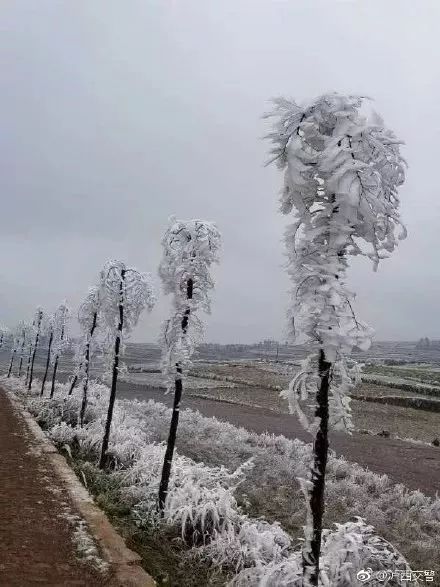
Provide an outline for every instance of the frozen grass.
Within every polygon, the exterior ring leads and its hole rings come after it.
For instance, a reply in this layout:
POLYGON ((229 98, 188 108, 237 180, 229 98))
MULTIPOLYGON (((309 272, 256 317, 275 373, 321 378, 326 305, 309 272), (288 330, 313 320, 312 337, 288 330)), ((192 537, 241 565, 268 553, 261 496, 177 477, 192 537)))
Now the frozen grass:
MULTIPOLYGON (((246 568, 252 574, 258 568, 259 580, 273 572, 293 572, 305 516, 303 499, 296 479, 307 475, 311 447, 299 441, 268 435, 258 435, 185 409, 181 414, 178 444, 165 520, 172 536, 194 546, 199 559, 205 557, 209 564, 224 568, 226 573, 237 572, 242 585, 246 584, 246 568)), ((325 526, 352 519, 360 515, 407 558, 412 568, 440 570, 437 554, 440 550, 440 500, 430 498, 419 492, 411 492, 401 485, 394 485, 389 478, 372 473, 342 459, 330 455, 325 526)), ((139 528, 147 533, 156 527, 164 531, 155 509, 158 479, 164 448, 162 444, 168 432, 170 412, 162 403, 126 401, 117 401, 110 445, 114 468, 107 476, 118 489, 118 497, 136 521, 139 528)), ((79 400, 76 396, 65 399, 67 386, 60 386, 53 401, 23 394, 32 413, 60 446, 71 445, 83 460, 94 461, 98 454, 108 391, 105 386, 93 384, 90 391, 91 402, 86 415, 87 425, 82 429, 76 428, 79 400)), ((20 392, 22 384, 16 380, 3 380, 4 384, 20 392)), ((294 585, 287 582, 267 583, 267 585, 294 585)))

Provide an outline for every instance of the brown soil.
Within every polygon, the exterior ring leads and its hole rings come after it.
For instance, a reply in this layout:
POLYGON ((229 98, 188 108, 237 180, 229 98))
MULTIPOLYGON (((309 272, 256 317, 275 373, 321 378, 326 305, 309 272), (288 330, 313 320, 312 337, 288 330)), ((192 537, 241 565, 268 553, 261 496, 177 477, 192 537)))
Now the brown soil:
POLYGON ((100 586, 108 584, 109 577, 100 574, 84 561, 79 561, 75 552, 75 546, 72 540, 72 527, 64 516, 66 512, 76 514, 70 503, 66 490, 51 468, 45 456, 40 456, 23 420, 13 409, 4 391, 0 389, 0 585, 7 587, 24 587, 38 585, 47 587, 100 586))

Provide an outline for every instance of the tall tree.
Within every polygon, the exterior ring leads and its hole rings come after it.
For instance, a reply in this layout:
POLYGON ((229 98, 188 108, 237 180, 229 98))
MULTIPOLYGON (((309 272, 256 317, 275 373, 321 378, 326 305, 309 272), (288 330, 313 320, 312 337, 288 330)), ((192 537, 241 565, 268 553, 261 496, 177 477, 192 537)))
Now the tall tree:
POLYGON ((25 383, 25 387, 28 386, 30 370, 32 359, 33 346, 35 339, 35 315, 29 331, 26 344, 28 357, 27 363, 25 383))
POLYGON ((34 364, 40 336, 41 326, 43 318, 43 310, 38 306, 33 323, 34 327, 35 338, 33 344, 31 344, 31 357, 29 373, 28 386, 29 392, 32 388, 33 376, 34 364))
POLYGON ((113 352, 108 355, 111 359, 111 375, 112 379, 108 410, 103 439, 99 464, 100 469, 106 468, 107 460, 107 453, 117 387, 117 379, 120 368, 120 360, 124 350, 124 343, 136 325, 141 313, 145 308, 151 310, 155 302, 155 297, 150 274, 140 272, 133 268, 127 268, 122 261, 109 261, 101 272, 100 291, 100 300, 103 318, 107 332, 107 340, 109 345, 113 346, 113 352))
POLYGON ((20 355, 18 371, 18 377, 21 377, 23 361, 25 356, 26 349, 26 345, 29 338, 31 336, 32 330, 31 326, 23 321, 20 324, 21 333, 20 346, 20 355))
POLYGON ((398 238, 405 238, 406 232, 400 221, 397 189, 405 180, 405 163, 400 154, 399 142, 375 112, 367 112, 365 98, 335 94, 322 95, 306 105, 283 99, 277 100, 275 111, 269 115, 278 118, 270 137, 273 143, 271 160, 284 170, 284 185, 281 197, 281 213, 295 215, 294 223, 287 228, 285 238, 288 260, 288 271, 294 283, 291 322, 294 335, 296 328, 316 344, 318 351, 307 359, 286 392, 292 411, 296 412, 304 426, 314 435, 313 460, 309 480, 303 484, 308 506, 308 516, 303 554, 303 585, 318 585, 329 425, 350 431, 351 423, 348 392, 355 383, 356 370, 349 358, 352 348, 368 349, 372 332, 366 325, 357 319, 353 311, 354 294, 346 288, 345 281, 349 258, 354 255, 363 255, 371 259, 374 267, 395 248, 398 238), (315 395, 315 411, 311 421, 301 407, 301 400, 307 400, 309 395, 315 395))
POLYGON ((12 371, 14 360, 18 349, 20 345, 21 328, 20 324, 16 329, 15 331, 12 335, 11 351, 11 355, 9 365, 7 376, 7 378, 10 378, 12 371))
POLYGON ((41 389, 40 396, 43 396, 49 368, 51 361, 52 351, 52 347, 54 332, 54 315, 47 317, 47 318, 42 329, 47 338, 48 344, 48 348, 46 360, 45 371, 43 377, 41 389))
POLYGON ((9 328, 1 324, 0 325, 0 349, 2 348, 5 343, 6 339, 10 333, 9 328))
POLYGON ((69 343, 68 328, 70 317, 70 311, 65 301, 58 306, 58 307, 53 316, 53 326, 52 330, 53 334, 53 338, 51 346, 51 359, 53 366, 52 381, 51 385, 50 398, 53 398, 55 390, 55 385, 59 359, 68 347, 69 343))
POLYGON ((171 318, 164 323, 162 341, 162 354, 163 370, 169 378, 169 387, 174 386, 174 399, 169 433, 160 482, 158 501, 159 510, 163 512, 166 501, 177 433, 181 400, 183 389, 183 378, 188 369, 195 347, 202 338, 203 325, 198 315, 199 310, 210 313, 210 290, 215 286, 209 271, 212 263, 217 262, 221 240, 219 231, 213 223, 199 220, 181 221, 172 217, 168 228, 162 240, 163 257, 159 270, 165 293, 173 295, 171 318))
MULTIPOLYGON (((101 302, 100 289, 97 287, 91 287, 84 301, 79 308, 78 317, 79 322, 82 333, 82 339, 80 343, 79 356, 79 363, 74 377, 78 377, 81 372, 83 376, 82 383, 82 400, 80 412, 80 425, 83 426, 85 412, 87 405, 87 397, 89 382, 90 364, 92 355, 94 350, 93 346, 99 326, 99 315, 101 302)), ((71 385, 71 390, 73 390, 74 385, 71 385)))

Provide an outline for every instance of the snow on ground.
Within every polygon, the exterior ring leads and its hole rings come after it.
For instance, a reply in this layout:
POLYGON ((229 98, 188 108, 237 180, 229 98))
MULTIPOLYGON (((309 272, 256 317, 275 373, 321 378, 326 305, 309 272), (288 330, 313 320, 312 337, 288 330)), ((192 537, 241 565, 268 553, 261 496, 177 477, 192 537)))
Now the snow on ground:
MULTIPOLYGON (((156 498, 165 440, 169 425, 170 411, 162 403, 117 400, 109 448, 116 468, 107 474, 119 482, 121 494, 137 517, 139 525, 166 524, 195 548, 200 556, 235 573, 234 585, 241 585, 294 586, 298 584, 299 547, 304 519, 304 502, 296 479, 307 474, 311 446, 298 441, 269 435, 258 435, 188 410, 182 412, 179 430, 178 451, 174 463, 169 497, 163 522, 156 516, 156 498)), ((380 476, 330 454, 328 469, 326 526, 333 528, 325 534, 323 586, 330 576, 331 585, 355 585, 355 573, 362 567, 377 569, 404 568, 405 561, 396 550, 374 534, 369 524, 405 556, 413 568, 433 569, 440 574, 440 563, 436 562, 440 546, 440 501, 394 484, 385 476, 380 476), (346 540, 351 540, 348 568, 335 553, 346 552, 346 540), (348 579, 334 579, 346 571, 348 579), (360 514, 365 518, 366 524, 356 519, 360 514), (336 522, 342 522, 343 526, 332 526, 336 522)), ((90 389, 91 401, 86 414, 86 426, 82 429, 77 426, 80 399, 77 394, 66 398, 67 386, 60 385, 53 400, 23 393, 21 380, 2 378, 2 385, 20 393, 30 410, 58 445, 78 443, 82 457, 94 462, 99 454, 108 390, 104 385, 93 384, 90 389)))

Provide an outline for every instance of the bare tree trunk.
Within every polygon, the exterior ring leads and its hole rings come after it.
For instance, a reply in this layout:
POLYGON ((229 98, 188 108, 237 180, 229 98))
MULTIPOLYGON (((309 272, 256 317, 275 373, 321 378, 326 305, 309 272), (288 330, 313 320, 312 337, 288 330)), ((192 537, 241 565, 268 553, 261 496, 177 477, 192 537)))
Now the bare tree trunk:
POLYGON ((42 318, 42 312, 40 312, 38 319, 37 326, 37 330, 34 347, 33 348, 32 357, 29 374, 28 390, 30 391, 32 387, 33 375, 34 364, 39 340, 40 330, 42 318))
MULTIPOLYGON (((182 370, 180 365, 176 364, 175 390, 172 415, 169 433, 162 471, 159 490, 158 503, 159 511, 163 514, 168 493, 168 489, 175 446, 180 410, 180 406, 183 389, 182 374, 182 370)), ((188 307, 185 312, 181 324, 183 334, 186 334, 190 315, 190 308, 188 307)), ((193 296, 193 278, 187 280, 187 299, 191 300, 193 296)))
POLYGON ((54 395, 56 378, 59 358, 58 356, 58 354, 55 359, 54 367, 52 376, 51 389, 49 398, 52 399, 54 395))
MULTIPOLYGON (((59 354, 57 354, 55 360, 55 361, 52 378, 51 390, 50 395, 50 399, 52 399, 54 395, 57 371, 59 359, 59 354)), ((64 326, 63 324, 61 331, 60 337, 60 341, 64 341, 64 326)))
POLYGON ((303 551, 303 585, 317 586, 319 577, 319 562, 321 551, 322 521, 325 508, 324 494, 325 490, 325 477, 328 454, 328 429, 329 411, 328 396, 331 370, 332 364, 326 360, 324 352, 321 348, 319 355, 319 368, 320 385, 317 395, 317 404, 315 415, 320 422, 313 446, 314 462, 311 476, 312 486, 309 492, 309 502, 313 525, 312 536, 310 543, 310 552, 303 551))
MULTIPOLYGON (((168 488, 177 433, 179 419, 181 398, 183 389, 182 380, 181 378, 175 378, 175 390, 172 415, 166 451, 163 466, 159 491, 159 510, 163 513, 168 492, 168 488)), ((181 374, 182 370, 177 366, 177 373, 181 374)))
POLYGON ((26 339, 26 331, 23 331, 22 343, 21 345, 20 354, 20 358, 18 372, 18 377, 21 377, 22 366, 23 360, 24 351, 26 339))
POLYGON ((43 396, 45 386, 47 378, 49 368, 51 351, 52 344, 53 338, 53 331, 51 331, 50 334, 48 346, 48 350, 46 364, 44 376, 43 378, 40 396, 43 396))
POLYGON ((16 349, 14 348, 13 347, 12 351, 9 368, 8 371, 7 377, 10 378, 12 370, 13 363, 16 352, 16 349))
POLYGON ((30 368, 32 357, 33 347, 32 343, 30 343, 28 359, 27 364, 26 377, 25 382, 25 386, 27 387, 29 380, 30 368))
MULTIPOLYGON (((78 379, 78 375, 75 374, 72 378, 70 388, 68 394, 69 396, 72 395, 74 389, 77 383, 78 379)), ((81 366, 80 367, 81 369, 81 366)))
POLYGON ((87 397, 89 378, 90 354, 90 348, 93 335, 96 327, 97 321, 97 312, 95 312, 93 318, 92 326, 91 327, 88 340, 85 349, 85 354, 84 358, 85 364, 85 375, 83 383, 83 394, 81 407, 80 414, 80 426, 83 428, 85 411, 87 406, 87 397))
POLYGON ((115 341, 113 366, 112 375, 112 380, 107 417, 104 434, 99 464, 99 469, 104 469, 107 462, 107 453, 112 419, 115 399, 116 395, 119 361, 120 345, 124 319, 124 310, 123 306, 124 302, 124 283, 126 270, 122 268, 121 273, 120 292, 119 315, 119 321, 115 341))

